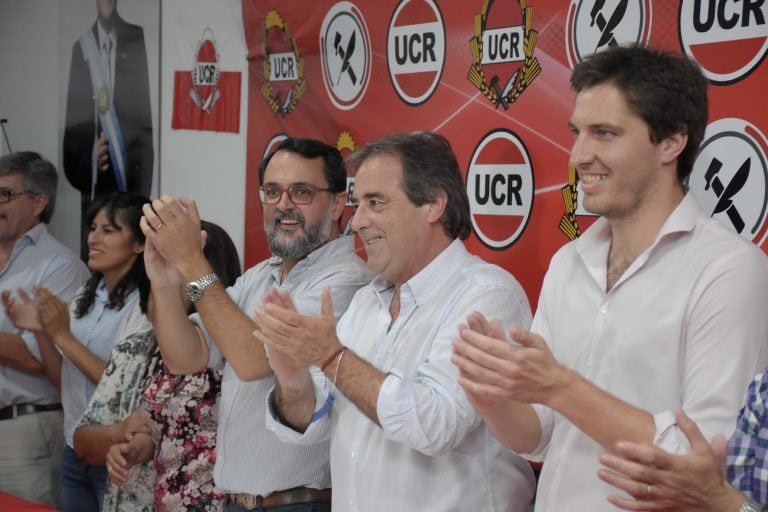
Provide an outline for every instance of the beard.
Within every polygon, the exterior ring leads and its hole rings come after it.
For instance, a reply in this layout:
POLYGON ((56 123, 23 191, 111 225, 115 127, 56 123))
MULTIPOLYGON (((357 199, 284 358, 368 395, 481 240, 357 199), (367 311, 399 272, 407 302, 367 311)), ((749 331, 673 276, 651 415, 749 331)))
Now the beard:
POLYGON ((271 223, 265 223, 265 228, 270 248, 273 254, 287 260, 301 260, 310 253, 327 242, 331 233, 333 222, 333 212, 330 208, 325 217, 312 224, 307 224, 304 217, 297 211, 291 210, 284 212, 276 211, 271 223), (281 235, 289 233, 279 227, 280 220, 297 220, 302 227, 303 235, 294 239, 286 239, 281 235))

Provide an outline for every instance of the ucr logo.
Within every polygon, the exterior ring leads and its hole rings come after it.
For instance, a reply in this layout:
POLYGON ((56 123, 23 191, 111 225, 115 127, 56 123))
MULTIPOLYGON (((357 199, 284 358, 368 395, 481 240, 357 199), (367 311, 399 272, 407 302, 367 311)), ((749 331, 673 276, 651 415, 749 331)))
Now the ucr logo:
POLYGON ((342 110, 352 109, 361 101, 367 89, 371 71, 371 45, 368 30, 361 12, 354 4, 344 1, 333 5, 323 20, 320 31, 320 50, 324 84, 333 105, 342 110))
POLYGON ((295 38, 290 35, 287 25, 278 12, 271 9, 267 14, 265 20, 263 44, 265 59, 263 66, 265 79, 260 88, 261 93, 272 110, 284 117, 296 108, 300 99, 307 90, 307 84, 304 78, 304 60, 301 55, 295 38))
POLYGON ((719 120, 708 126, 701 148, 689 180, 689 185, 699 203, 707 213, 746 238, 761 246, 766 239, 766 215, 768 204, 767 190, 768 180, 768 140, 753 124, 740 119, 728 118, 719 120))
POLYGON ((401 0, 390 21, 387 42, 387 56, 389 73, 393 85, 399 97, 408 105, 419 105, 427 101, 437 87, 445 64, 445 30, 440 10, 434 0, 401 0))
POLYGON ((768 51, 768 30, 765 0, 681 0, 679 15, 679 26, 680 38, 685 53, 699 63, 705 75, 711 82, 724 85, 738 81, 749 75, 761 62, 768 51))
POLYGON ((197 49, 195 54, 196 58, 192 72, 192 82, 193 86, 190 95, 196 106, 207 113, 213 108, 220 96, 218 88, 220 74, 218 60, 218 54, 212 32, 210 28, 205 28, 201 39, 198 43, 197 49))
POLYGON ((588 57, 613 46, 647 43, 651 33, 651 7, 650 0, 571 0, 565 27, 565 40, 567 57, 571 68, 588 57))
POLYGON ((532 8, 526 6, 526 0, 513 0, 489 2, 485 0, 481 13, 475 15, 475 36, 470 39, 473 62, 468 73, 468 80, 484 94, 496 107, 500 105, 506 110, 542 71, 538 61, 533 55, 539 32, 531 28, 532 8))
POLYGON ((467 176, 467 191, 470 203, 473 228, 479 239, 490 248, 500 250, 510 246, 520 237, 526 227, 532 207, 534 187, 533 172, 529 155, 523 143, 513 132, 503 129, 498 129, 488 133, 479 144, 473 154, 467 176))

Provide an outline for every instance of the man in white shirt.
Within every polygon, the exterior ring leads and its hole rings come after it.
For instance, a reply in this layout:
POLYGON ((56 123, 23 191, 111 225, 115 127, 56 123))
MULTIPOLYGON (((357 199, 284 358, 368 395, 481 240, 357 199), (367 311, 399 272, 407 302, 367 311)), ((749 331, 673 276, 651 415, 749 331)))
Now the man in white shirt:
POLYGON ((458 372, 448 359, 461 322, 474 310, 503 319, 506 325, 529 323, 530 309, 524 291, 509 273, 468 253, 462 242, 471 232, 469 205, 458 164, 448 142, 441 136, 423 132, 392 135, 372 143, 352 156, 358 168, 354 187, 358 205, 352 224, 366 248, 368 267, 379 276, 357 294, 337 325, 334 318, 336 303, 326 291, 321 316, 304 316, 293 309, 294 296, 274 291, 256 312, 257 338, 269 346, 270 359, 278 381, 269 401, 272 408, 268 424, 284 441, 306 445, 331 439, 331 470, 333 477, 333 510, 366 511, 526 511, 535 485, 529 465, 496 442, 457 384, 458 372))
POLYGON ((321 291, 331 285, 341 314, 357 289, 372 279, 362 260, 355 255, 353 236, 339 236, 339 220, 346 202, 346 172, 338 149, 316 140, 288 138, 261 165, 259 176, 265 231, 274 257, 248 270, 232 287, 224 290, 201 251, 199 217, 194 202, 181 198, 183 207, 168 195, 146 206, 142 227, 150 244, 146 263, 156 301, 155 333, 167 366, 176 373, 192 373, 208 366, 224 365, 214 475, 216 486, 230 494, 227 511, 258 510, 323 511, 330 509, 330 481, 327 444, 313 447, 300 447, 283 444, 266 427, 266 396, 275 381, 263 347, 251 334, 256 326, 250 316, 271 288, 291 291, 301 312, 319 314, 321 291), (188 319, 178 290, 182 282, 198 313, 188 319))
POLYGON ((551 259, 530 333, 518 327, 510 332, 517 344, 508 343, 502 330, 477 317, 456 345, 454 361, 463 374, 460 382, 497 437, 507 446, 536 460, 546 457, 537 492, 536 511, 612 510, 607 500, 612 488, 597 478, 598 457, 622 440, 654 444, 674 453, 687 450, 687 442, 675 423, 674 411, 682 409, 699 424, 708 438, 718 434, 730 435, 749 378, 768 364, 768 293, 768 258, 757 248, 706 215, 683 185, 692 168, 707 122, 707 82, 696 65, 685 58, 639 47, 616 48, 597 54, 574 68, 571 82, 578 95, 569 125, 575 137, 570 159, 581 180, 584 208, 602 217, 577 240, 565 246, 551 259))
MULTIPOLYGON (((4 310, 0 314, 0 490, 34 501, 43 502, 56 506, 58 499, 58 476, 64 444, 63 421, 59 392, 45 376, 39 348, 32 332, 16 328, 4 310)), ((35 285, 46 287, 63 300, 70 301, 90 273, 76 255, 49 234, 46 226, 54 212, 58 179, 55 167, 35 152, 14 152, 0 158, 0 290, 14 294, 19 287, 28 291, 35 285)))

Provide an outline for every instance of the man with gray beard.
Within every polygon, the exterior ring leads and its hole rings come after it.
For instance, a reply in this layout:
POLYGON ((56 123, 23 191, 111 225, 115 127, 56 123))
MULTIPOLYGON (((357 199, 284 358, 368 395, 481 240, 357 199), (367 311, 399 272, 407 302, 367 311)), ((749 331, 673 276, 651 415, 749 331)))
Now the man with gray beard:
POLYGON ((339 221, 346 202, 346 172, 338 150, 317 140, 288 138, 259 166, 260 192, 265 231, 273 257, 248 270, 233 286, 225 290, 202 254, 199 215, 194 201, 165 196, 144 207, 143 230, 147 237, 146 269, 151 281, 157 309, 154 321, 155 333, 166 363, 174 373, 194 373, 205 367, 223 366, 222 396, 219 407, 217 459, 214 471, 215 484, 230 495, 227 511, 263 509, 301 511, 330 510, 329 445, 301 447, 282 444, 265 426, 267 394, 275 382, 264 347, 250 335, 257 326, 250 316, 271 288, 290 292, 300 312, 319 315, 322 289, 330 286, 339 317, 357 290, 373 278, 362 260, 355 255, 353 236, 340 236, 339 221), (178 289, 183 282, 187 296, 197 307, 197 313, 188 318, 178 289))

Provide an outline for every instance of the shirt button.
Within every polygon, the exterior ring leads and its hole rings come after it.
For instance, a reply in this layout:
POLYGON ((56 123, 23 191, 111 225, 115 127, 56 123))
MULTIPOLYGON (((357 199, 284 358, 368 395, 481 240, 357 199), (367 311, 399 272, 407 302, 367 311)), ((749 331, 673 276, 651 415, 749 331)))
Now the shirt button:
POLYGON ((351 453, 351 458, 355 458, 356 453, 354 451, 352 452, 351 453))
POLYGON ((602 306, 600 309, 600 313, 604 315, 607 313, 607 308, 606 306, 602 306))

